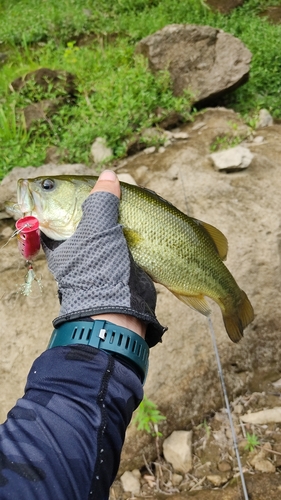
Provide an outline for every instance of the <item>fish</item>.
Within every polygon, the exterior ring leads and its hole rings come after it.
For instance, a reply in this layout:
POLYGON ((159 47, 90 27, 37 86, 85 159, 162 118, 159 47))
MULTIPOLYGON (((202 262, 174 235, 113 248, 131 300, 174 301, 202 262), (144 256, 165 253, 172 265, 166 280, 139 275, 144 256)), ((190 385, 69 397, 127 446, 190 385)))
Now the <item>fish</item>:
MULTIPOLYGON (((226 331, 231 340, 236 344, 243 336, 244 329, 254 320, 253 307, 245 292, 240 288, 224 263, 227 256, 228 246, 227 240, 222 232, 210 224, 186 215, 169 202, 151 190, 121 182, 121 196, 119 212, 119 222, 122 226, 127 243, 134 260, 152 279, 156 283, 162 284, 180 300, 206 316, 210 315, 211 309, 205 297, 211 298, 220 307, 226 331)), ((20 179, 17 186, 18 208, 23 214, 35 216, 39 221, 40 231, 53 240, 65 240, 73 234, 82 216, 82 205, 99 177, 91 176, 72 176, 62 175, 50 177, 45 176, 29 179, 20 179)))

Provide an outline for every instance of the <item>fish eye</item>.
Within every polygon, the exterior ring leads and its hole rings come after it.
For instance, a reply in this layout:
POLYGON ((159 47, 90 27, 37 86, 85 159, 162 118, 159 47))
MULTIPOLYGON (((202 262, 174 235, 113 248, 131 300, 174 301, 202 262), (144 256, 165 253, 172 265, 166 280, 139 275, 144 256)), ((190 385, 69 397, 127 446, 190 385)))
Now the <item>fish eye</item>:
POLYGON ((44 190, 48 190, 49 191, 53 189, 55 185, 55 181, 52 179, 44 179, 41 183, 41 185, 44 190))

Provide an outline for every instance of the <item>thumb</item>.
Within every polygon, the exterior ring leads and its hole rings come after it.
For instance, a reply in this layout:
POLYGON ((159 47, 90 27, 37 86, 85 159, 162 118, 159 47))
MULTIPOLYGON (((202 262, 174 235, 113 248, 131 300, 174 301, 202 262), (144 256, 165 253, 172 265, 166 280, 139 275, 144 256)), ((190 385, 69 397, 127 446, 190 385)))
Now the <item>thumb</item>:
POLYGON ((117 176, 114 171, 109 170, 105 170, 100 174, 99 178, 96 183, 90 194, 102 191, 109 192, 113 194, 119 198, 120 200, 121 193, 120 188, 120 184, 117 176))

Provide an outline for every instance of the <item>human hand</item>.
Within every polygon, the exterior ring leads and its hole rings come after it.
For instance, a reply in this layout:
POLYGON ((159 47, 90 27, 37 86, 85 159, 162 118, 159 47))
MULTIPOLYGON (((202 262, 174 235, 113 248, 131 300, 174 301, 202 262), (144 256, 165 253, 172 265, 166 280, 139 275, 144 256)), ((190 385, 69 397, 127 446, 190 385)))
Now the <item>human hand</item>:
POLYGON ((67 240, 58 246, 43 235, 42 240, 42 246, 45 252, 49 268, 58 283, 58 289, 61 305, 59 317, 54 320, 55 328, 66 321, 85 318, 105 319, 130 329, 144 337, 146 327, 146 340, 150 348, 160 341, 165 330, 157 320, 155 315, 156 293, 152 280, 134 262, 128 249, 121 225, 118 224, 118 213, 120 193, 120 187, 118 179, 114 172, 105 171, 101 175, 91 193, 83 204, 83 215, 75 233, 67 240))

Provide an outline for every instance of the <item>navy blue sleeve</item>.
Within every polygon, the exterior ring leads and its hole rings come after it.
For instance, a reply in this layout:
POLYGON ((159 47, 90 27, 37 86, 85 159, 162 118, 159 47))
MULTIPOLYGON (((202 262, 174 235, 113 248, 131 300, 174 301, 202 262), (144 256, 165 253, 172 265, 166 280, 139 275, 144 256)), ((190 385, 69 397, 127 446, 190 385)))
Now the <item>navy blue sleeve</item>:
POLYGON ((15 407, 9 412, 6 422, 0 426, 0 500, 49 500, 57 498, 61 500, 108 500, 109 489, 117 473, 126 429, 131 419, 132 413, 139 403, 143 395, 142 385, 136 374, 104 352, 88 346, 69 346, 54 348, 43 353, 34 363, 28 376, 24 397, 18 400, 15 407))

